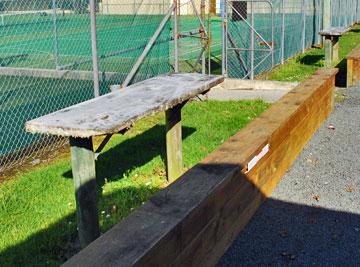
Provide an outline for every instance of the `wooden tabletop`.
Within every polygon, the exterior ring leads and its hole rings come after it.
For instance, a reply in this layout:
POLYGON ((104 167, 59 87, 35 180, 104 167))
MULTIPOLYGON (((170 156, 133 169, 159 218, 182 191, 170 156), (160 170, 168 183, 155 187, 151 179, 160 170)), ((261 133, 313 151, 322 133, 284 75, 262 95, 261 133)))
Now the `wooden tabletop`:
POLYGON ((320 35, 325 36, 341 36, 348 31, 349 31, 349 28, 345 27, 329 27, 331 28, 324 29, 319 32, 320 35))
POLYGON ((128 127, 139 119, 147 117, 166 110, 207 91, 224 80, 223 76, 206 75, 194 73, 179 73, 158 76, 132 85, 120 90, 58 111, 27 122, 25 127, 28 132, 62 136, 77 137, 85 138, 93 136, 116 133, 128 127))

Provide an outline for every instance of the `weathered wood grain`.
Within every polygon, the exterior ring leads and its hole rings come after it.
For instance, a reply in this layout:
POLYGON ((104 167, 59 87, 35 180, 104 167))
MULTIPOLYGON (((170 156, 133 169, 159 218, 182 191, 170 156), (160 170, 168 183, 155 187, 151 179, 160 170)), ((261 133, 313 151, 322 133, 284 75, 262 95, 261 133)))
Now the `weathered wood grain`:
POLYGON ((356 85, 360 79, 360 45, 359 45, 351 51, 347 56, 347 85, 348 87, 356 85))
POLYGON ((347 27, 329 27, 331 28, 324 29, 319 32, 320 35, 325 36, 341 36, 345 33, 351 29, 347 27))
POLYGON ((59 111, 33 120, 26 123, 26 130, 33 133, 39 133, 63 136, 69 136, 86 138, 87 137, 116 133, 127 127, 140 119, 171 108, 197 95, 205 92, 214 86, 222 82, 224 78, 219 76, 196 74, 187 74, 175 74, 163 75, 134 84, 120 91, 114 92, 59 111))
POLYGON ((339 37, 343 35, 345 33, 351 29, 347 27, 329 27, 331 28, 324 29, 319 32, 320 35, 325 37, 325 64, 328 68, 329 67, 333 64, 331 63, 338 61, 339 57, 339 37))
POLYGON ((237 134, 225 142, 222 146, 168 187, 157 194, 149 201, 66 263, 64 266, 213 266, 266 198, 271 192, 307 142, 319 126, 331 112, 337 69, 322 69, 308 80, 298 86, 237 134), (251 171, 245 174, 247 164, 266 144, 270 144, 270 150, 251 171))
POLYGON ((166 152, 167 162, 166 162, 167 180, 171 182, 175 180, 182 174, 183 170, 182 147, 182 133, 181 114, 182 104, 180 104, 166 111, 166 123, 165 121, 166 129, 166 152))
POLYGON ((97 206, 97 189, 96 176, 95 163, 92 138, 70 138, 72 169, 75 191, 77 214, 77 220, 78 230, 81 247, 85 247, 100 236, 99 220, 97 206))

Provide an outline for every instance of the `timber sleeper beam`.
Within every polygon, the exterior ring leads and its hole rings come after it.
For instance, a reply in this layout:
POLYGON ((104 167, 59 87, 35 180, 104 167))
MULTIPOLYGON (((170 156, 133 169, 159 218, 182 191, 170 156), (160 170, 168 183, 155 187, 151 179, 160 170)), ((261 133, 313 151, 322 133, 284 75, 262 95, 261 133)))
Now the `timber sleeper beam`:
POLYGON ((350 87, 356 85, 360 80, 360 45, 359 45, 351 51, 346 57, 347 61, 347 87, 350 87))

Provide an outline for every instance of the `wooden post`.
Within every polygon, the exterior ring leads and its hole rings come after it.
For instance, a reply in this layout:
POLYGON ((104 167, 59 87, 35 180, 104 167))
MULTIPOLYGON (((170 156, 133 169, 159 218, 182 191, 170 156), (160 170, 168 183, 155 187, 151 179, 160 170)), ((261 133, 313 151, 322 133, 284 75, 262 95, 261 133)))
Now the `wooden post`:
POLYGON ((167 170, 167 179, 171 182, 178 178, 182 173, 183 169, 182 162, 182 143, 181 114, 182 104, 180 104, 166 111, 166 148, 167 160, 166 164, 167 170))
POLYGON ((99 220, 97 206, 97 192, 95 162, 93 148, 92 138, 75 138, 71 137, 70 140, 71 149, 72 167, 73 176, 75 187, 75 192, 77 212, 78 230, 81 247, 85 247, 100 236, 99 220))
MULTIPOLYGON (((324 0, 323 5, 323 19, 322 17, 323 22, 322 29, 329 29, 331 26, 331 0, 324 0)), ((323 46, 325 42, 325 38, 322 38, 322 44, 323 46)))
POLYGON ((329 35, 325 36, 325 66, 327 67, 331 66, 333 59, 333 45, 331 36, 327 36, 329 35))
POLYGON ((350 87, 354 85, 353 72, 353 67, 354 63, 353 59, 347 59, 347 87, 350 87))
POLYGON ((332 60, 333 62, 337 62, 339 59, 339 36, 333 36, 332 39, 332 60))

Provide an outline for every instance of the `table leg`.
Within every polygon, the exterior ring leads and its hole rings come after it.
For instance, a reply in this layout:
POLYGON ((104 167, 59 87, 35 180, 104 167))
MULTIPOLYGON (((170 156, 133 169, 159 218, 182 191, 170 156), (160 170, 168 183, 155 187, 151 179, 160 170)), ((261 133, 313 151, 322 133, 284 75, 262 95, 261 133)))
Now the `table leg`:
POLYGON ((326 67, 330 67, 332 63, 333 59, 333 45, 332 38, 329 36, 325 36, 325 65, 326 67))
POLYGON ((183 105, 180 104, 166 111, 166 150, 167 160, 166 164, 167 170, 167 177, 168 181, 172 181, 176 179, 181 175, 183 170, 182 153, 182 141, 181 110, 183 105))
POLYGON ((97 206, 97 191, 95 163, 92 138, 70 138, 72 165, 73 176, 75 187, 75 192, 77 212, 78 227, 78 231, 81 247, 83 248, 100 236, 99 220, 97 206))
POLYGON ((337 62, 339 59, 339 37, 337 36, 333 36, 332 41, 333 47, 332 49, 333 53, 332 58, 333 62, 337 62))
POLYGON ((353 76, 354 74, 353 69, 354 63, 353 59, 347 59, 347 87, 350 87, 354 85, 354 84, 353 80, 354 82, 353 76))

